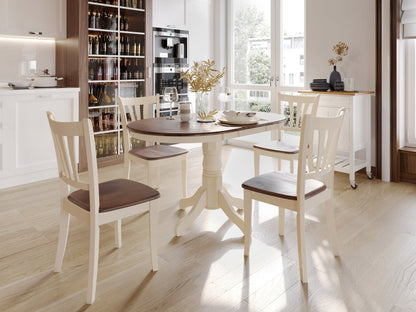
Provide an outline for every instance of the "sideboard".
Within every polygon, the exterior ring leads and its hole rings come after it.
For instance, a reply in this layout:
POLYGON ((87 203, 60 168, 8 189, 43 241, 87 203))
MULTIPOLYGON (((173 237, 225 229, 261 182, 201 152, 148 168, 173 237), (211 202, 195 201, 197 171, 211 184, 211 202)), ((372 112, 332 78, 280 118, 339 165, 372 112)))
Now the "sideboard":
POLYGON ((375 92, 344 92, 328 91, 324 92, 306 91, 299 91, 299 93, 320 94, 317 115, 322 117, 331 116, 335 116, 339 109, 342 107, 346 108, 346 112, 341 131, 338 146, 337 155, 335 163, 335 170, 341 172, 349 174, 350 185, 354 189, 358 188, 355 179, 355 172, 365 167, 368 179, 373 179, 374 175, 371 171, 371 95, 375 92))

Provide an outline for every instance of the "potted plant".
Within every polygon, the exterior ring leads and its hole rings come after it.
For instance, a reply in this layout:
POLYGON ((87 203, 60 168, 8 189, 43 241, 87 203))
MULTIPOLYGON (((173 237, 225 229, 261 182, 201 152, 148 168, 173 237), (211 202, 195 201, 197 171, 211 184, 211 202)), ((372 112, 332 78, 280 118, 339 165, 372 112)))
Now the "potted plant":
POLYGON ((209 92, 212 91, 212 88, 219 84, 220 80, 225 74, 225 68, 218 70, 214 68, 215 62, 208 59, 200 62, 194 62, 192 67, 185 71, 181 71, 181 79, 187 79, 191 91, 196 93, 196 112, 198 116, 199 120, 206 121, 211 121, 215 120, 213 116, 218 112, 215 110, 209 111, 209 98, 208 100, 209 92))
POLYGON ((333 46, 332 51, 333 51, 335 55, 334 57, 329 59, 328 61, 329 65, 333 66, 333 70, 330 75, 329 79, 330 87, 331 90, 336 90, 336 84, 340 82, 341 82, 341 77, 340 73, 336 70, 336 65, 344 59, 342 58, 348 55, 349 48, 347 44, 343 42, 339 41, 338 43, 333 46))

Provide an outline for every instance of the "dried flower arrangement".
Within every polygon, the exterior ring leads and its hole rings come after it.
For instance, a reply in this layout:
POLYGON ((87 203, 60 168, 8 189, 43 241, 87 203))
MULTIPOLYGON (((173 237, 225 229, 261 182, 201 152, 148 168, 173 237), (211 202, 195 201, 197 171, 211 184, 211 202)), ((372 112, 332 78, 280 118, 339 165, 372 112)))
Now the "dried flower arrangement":
POLYGON ((348 51, 349 49, 348 45, 345 43, 340 41, 335 45, 333 46, 332 50, 336 55, 335 57, 328 60, 329 65, 331 65, 335 66, 337 63, 342 61, 344 56, 348 55, 348 51))
POLYGON ((189 69, 185 71, 181 71, 182 77, 179 79, 187 79, 191 91, 196 92, 209 92, 219 83, 220 79, 224 76, 225 72, 225 66, 221 71, 214 68, 215 61, 208 60, 200 62, 194 62, 194 65, 189 69))

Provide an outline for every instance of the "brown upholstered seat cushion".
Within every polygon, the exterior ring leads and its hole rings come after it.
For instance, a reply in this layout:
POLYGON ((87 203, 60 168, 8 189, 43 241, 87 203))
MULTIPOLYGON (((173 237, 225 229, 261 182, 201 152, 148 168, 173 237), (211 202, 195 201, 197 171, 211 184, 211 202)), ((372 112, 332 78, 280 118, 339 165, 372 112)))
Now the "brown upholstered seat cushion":
MULTIPOLYGON (((115 180, 107 181, 99 184, 99 195, 100 203, 99 212, 105 212, 127 207, 146 202, 156 199, 160 197, 160 193, 156 190, 144 184, 126 179, 117 179, 115 180)), ((72 193, 68 196, 68 200, 82 208, 89 211, 90 210, 89 191, 85 190, 79 190, 72 193)))
POLYGON ((252 147, 255 148, 271 151, 274 152, 278 152, 288 154, 295 154, 299 153, 299 148, 296 146, 294 146, 277 141, 270 141, 272 142, 268 142, 256 144, 252 147))
POLYGON ((130 150, 129 153, 134 155, 140 158, 148 160, 154 160, 172 157, 188 153, 189 152, 185 149, 179 148, 174 146, 166 145, 151 145, 153 146, 149 146, 142 148, 138 148, 130 150))
MULTIPOLYGON (((288 173, 276 172, 272 172, 257 176, 246 181, 242 185, 243 188, 249 190, 264 194, 296 201, 297 197, 297 175, 288 173)), ((320 181, 312 179, 307 179, 305 182, 305 197, 306 199, 316 195, 322 192, 326 189, 326 185, 320 181)))

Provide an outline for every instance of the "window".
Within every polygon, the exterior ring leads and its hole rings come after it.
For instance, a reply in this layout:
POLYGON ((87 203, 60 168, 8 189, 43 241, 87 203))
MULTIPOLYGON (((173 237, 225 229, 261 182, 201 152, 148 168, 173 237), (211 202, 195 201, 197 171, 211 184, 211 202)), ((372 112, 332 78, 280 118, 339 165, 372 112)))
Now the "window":
POLYGON ((231 90, 235 90, 238 97, 239 108, 246 100, 245 109, 250 109, 258 107, 258 105, 248 103, 254 98, 269 99, 269 105, 276 101, 278 91, 285 90, 296 90, 304 87, 304 0, 259 0, 255 1, 239 0, 228 0, 228 25, 231 38, 228 48, 228 63, 231 64, 228 86, 231 90))

